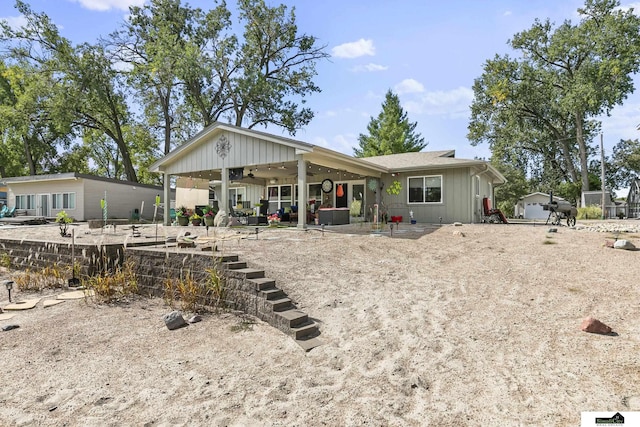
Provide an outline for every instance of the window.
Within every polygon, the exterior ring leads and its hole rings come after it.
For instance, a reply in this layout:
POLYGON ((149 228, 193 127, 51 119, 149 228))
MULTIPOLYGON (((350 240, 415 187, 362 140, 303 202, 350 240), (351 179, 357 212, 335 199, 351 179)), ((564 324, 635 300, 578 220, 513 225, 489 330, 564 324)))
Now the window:
POLYGON ((36 208, 35 201, 35 195, 17 195, 16 198, 16 209, 34 209, 36 208))
POLYGON ((421 177, 412 177, 408 178, 409 185, 408 198, 408 203, 442 203, 442 176, 425 176, 421 177))
POLYGON ((290 207, 292 204, 292 185, 282 185, 278 186, 275 186, 268 186, 267 189, 269 204, 269 209, 268 207, 270 213, 276 212, 278 209, 290 207))
POLYGON ((53 193, 52 196, 52 208, 57 210, 68 209, 75 209, 75 193, 53 193))
MULTIPOLYGON (((229 201, 229 207, 235 209, 241 209, 245 208, 244 199, 245 191, 245 187, 238 187, 236 188, 232 188, 228 189, 229 201)), ((251 206, 246 206, 249 207, 251 206)))

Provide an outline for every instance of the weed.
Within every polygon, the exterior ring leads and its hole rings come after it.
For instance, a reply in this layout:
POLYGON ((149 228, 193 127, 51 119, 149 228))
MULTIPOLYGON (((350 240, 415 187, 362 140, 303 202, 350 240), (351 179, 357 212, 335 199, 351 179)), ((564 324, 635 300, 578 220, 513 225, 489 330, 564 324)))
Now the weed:
POLYGON ((88 290, 93 290, 95 297, 102 302, 110 302, 117 301, 138 292, 138 285, 133 267, 133 263, 127 260, 122 267, 117 267, 113 273, 107 273, 87 278, 83 283, 88 290))
POLYGON ((0 267, 9 268, 10 268, 11 264, 11 257, 6 252, 2 252, 1 254, 0 252, 0 267))
POLYGON ((253 318, 244 314, 239 316, 239 322, 236 324, 231 326, 230 329, 233 332, 243 332, 247 331, 252 330, 253 326, 256 322, 253 318))
POLYGON ((37 271, 32 271, 28 269, 14 279, 17 286, 21 291, 41 291, 44 289, 53 289, 65 287, 65 278, 71 271, 70 267, 63 266, 63 267, 57 264, 48 265, 37 271))

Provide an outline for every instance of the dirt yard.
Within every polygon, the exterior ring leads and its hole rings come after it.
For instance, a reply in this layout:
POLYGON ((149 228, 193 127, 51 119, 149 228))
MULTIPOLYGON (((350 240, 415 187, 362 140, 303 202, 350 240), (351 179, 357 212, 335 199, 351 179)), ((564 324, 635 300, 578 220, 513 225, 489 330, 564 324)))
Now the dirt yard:
MULTIPOLYGON (((127 303, 106 306, 80 299, 45 308, 41 304, 0 322, 0 327, 16 323, 20 328, 0 333, 0 424, 12 426, 126 426, 340 426, 580 425, 580 411, 640 411, 640 366, 637 361, 640 341, 640 252, 607 248, 604 241, 616 239, 614 234, 560 227, 552 234, 549 226, 487 224, 433 227, 401 225, 393 234, 372 235, 366 225, 319 230, 267 229, 256 238, 237 230, 216 233, 223 253, 236 253, 251 266, 262 268, 319 324, 324 345, 305 353, 292 339, 266 324, 229 314, 204 314, 203 321, 172 332, 165 327, 161 317, 172 310, 160 299, 137 298, 127 303), (610 336, 581 332, 582 319, 594 316, 614 329, 610 336)), ((0 228, 0 237, 58 239, 55 226, 0 228)), ((123 229, 112 235, 78 226, 74 232, 80 242, 130 240, 123 229)), ((182 228, 169 227, 158 232, 163 237, 184 233, 182 228)), ((640 246, 640 232, 617 235, 640 246)), ((140 239, 155 237, 155 227, 146 227, 140 239)), ((0 308, 8 304, 6 289, 0 289, 0 308)), ((33 298, 34 294, 12 293, 15 299, 33 298)), ((35 296, 45 298, 63 291, 46 291, 35 296)), ((3 280, 18 274, 4 270, 0 275, 3 280)))

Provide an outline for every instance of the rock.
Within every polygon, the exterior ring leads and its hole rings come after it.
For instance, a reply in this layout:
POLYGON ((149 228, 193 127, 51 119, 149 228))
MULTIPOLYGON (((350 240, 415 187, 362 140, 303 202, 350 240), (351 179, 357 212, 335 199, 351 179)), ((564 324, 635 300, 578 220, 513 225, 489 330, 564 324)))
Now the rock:
POLYGON ((586 317, 582 322, 581 326, 581 330, 585 332, 601 334, 607 334, 611 333, 612 329, 597 319, 590 317, 586 317))
POLYGON ((614 249, 620 249, 631 250, 635 249, 635 247, 632 243, 627 240, 622 239, 620 240, 616 240, 613 245, 614 249))
POLYGON ((234 226, 238 226, 242 225, 238 218, 233 217, 229 217, 228 220, 227 226, 230 227, 234 226))
POLYGON ((550 233, 557 233, 558 229, 557 231, 557 228, 551 228, 547 231, 550 233))
POLYGON ((611 240, 605 240, 605 242, 604 246, 610 248, 614 248, 614 244, 615 242, 611 240))
POLYGON ((202 321, 202 317, 201 316, 196 314, 197 315, 194 315, 187 320, 188 323, 196 323, 202 321))
POLYGON ((2 331, 10 331, 10 330, 19 328, 19 325, 11 324, 2 327, 2 331))
POLYGON ((184 319, 182 315, 179 311, 174 311, 163 316, 163 318, 166 325, 169 330, 174 330, 182 327, 187 326, 187 322, 184 319))
POLYGON ((454 222, 453 225, 454 226, 458 227, 464 225, 460 222, 454 222))
POLYGON ((177 244, 178 248, 195 248, 196 245, 194 241, 190 240, 180 240, 182 241, 178 241, 177 244))
POLYGON ((456 236, 465 237, 465 234, 461 231, 457 230, 453 232, 453 235, 456 236))

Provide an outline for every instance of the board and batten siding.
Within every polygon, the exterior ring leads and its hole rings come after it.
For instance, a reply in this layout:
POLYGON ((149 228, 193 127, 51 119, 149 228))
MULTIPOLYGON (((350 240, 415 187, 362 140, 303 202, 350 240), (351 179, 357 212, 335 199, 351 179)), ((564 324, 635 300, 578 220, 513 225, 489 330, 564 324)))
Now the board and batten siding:
POLYGON ((403 222, 408 222, 410 218, 409 212, 413 210, 414 216, 418 223, 428 223, 439 224, 442 217, 442 223, 465 222, 472 222, 471 213, 471 177, 469 168, 458 168, 454 169, 448 169, 421 171, 415 171, 399 174, 399 176, 383 175, 382 202, 388 206, 389 216, 403 215, 403 222), (422 177, 425 176, 442 176, 442 203, 408 203, 408 197, 409 177, 422 177), (399 195, 390 195, 385 191, 395 180, 399 180, 402 185, 402 189, 399 195))
POLYGON ((277 144, 262 139, 225 131, 221 134, 219 133, 202 142, 188 151, 189 155, 184 155, 169 166, 165 172, 171 174, 181 174, 220 169, 223 165, 227 168, 246 167, 251 165, 268 164, 276 165, 284 162, 296 160, 296 149, 287 145, 277 144), (230 143, 230 151, 223 160, 216 151, 217 142, 223 134, 230 143))
POLYGON ((141 216, 150 220, 153 216, 155 197, 159 194, 162 198, 163 192, 161 187, 152 187, 139 185, 135 183, 118 183, 84 179, 85 208, 85 219, 99 219, 103 218, 100 202, 107 191, 107 208, 108 218, 130 219, 137 208, 139 211, 144 200, 144 209, 141 216))

